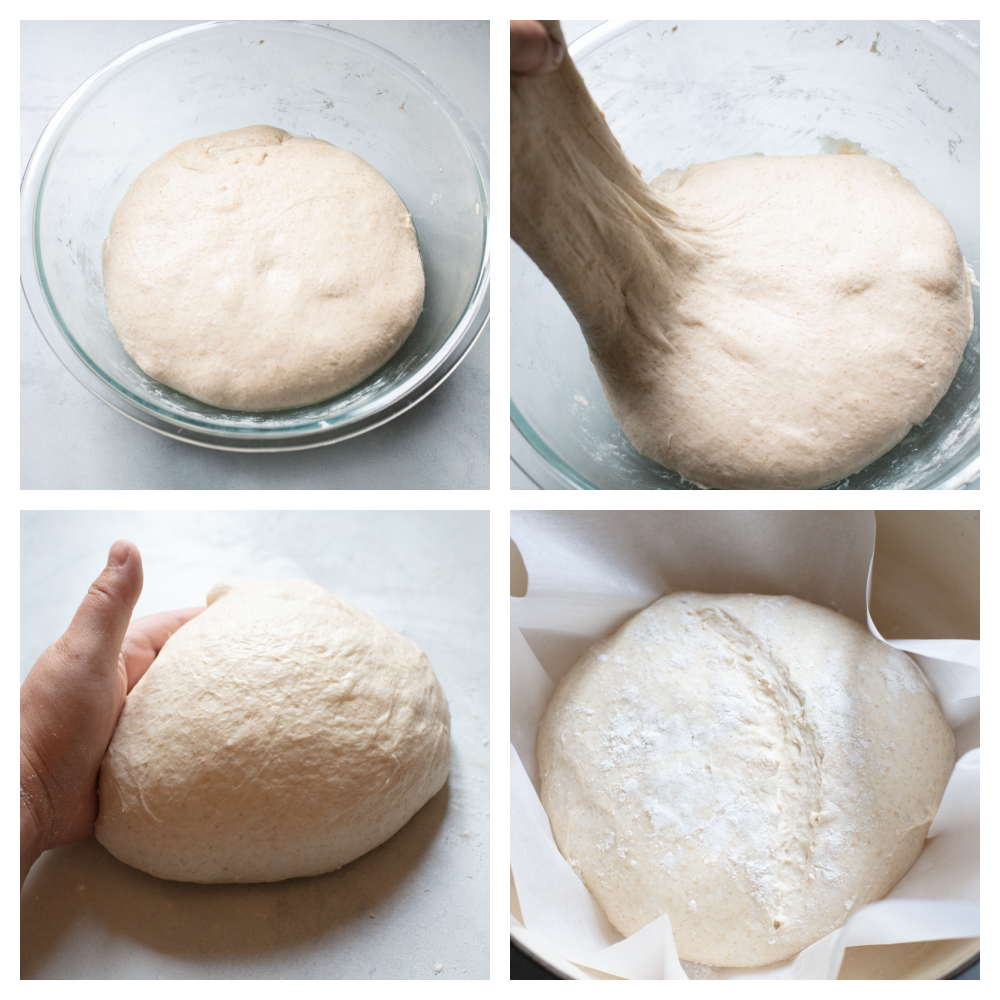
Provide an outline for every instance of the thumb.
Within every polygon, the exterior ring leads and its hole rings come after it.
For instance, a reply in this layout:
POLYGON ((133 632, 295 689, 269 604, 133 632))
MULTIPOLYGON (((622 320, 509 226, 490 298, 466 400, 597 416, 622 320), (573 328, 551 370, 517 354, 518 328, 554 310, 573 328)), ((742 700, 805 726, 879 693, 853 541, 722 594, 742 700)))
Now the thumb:
POLYGON ((561 42, 552 36, 540 21, 511 21, 511 72, 527 76, 538 76, 555 70, 563 60, 564 48, 561 42))
POLYGON ((133 611, 142 590, 143 578, 141 556, 136 546, 132 542, 120 540, 112 545, 106 567, 89 589, 69 627, 59 641, 60 651, 88 673, 94 671, 101 674, 117 669, 118 657, 133 611))

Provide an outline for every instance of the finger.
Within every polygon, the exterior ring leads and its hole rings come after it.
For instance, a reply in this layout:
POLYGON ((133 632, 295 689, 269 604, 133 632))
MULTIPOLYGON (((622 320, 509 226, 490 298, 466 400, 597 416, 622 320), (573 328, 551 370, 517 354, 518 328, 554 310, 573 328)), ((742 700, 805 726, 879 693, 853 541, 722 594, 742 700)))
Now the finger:
POLYGON ((66 632, 56 643, 67 664, 80 671, 80 679, 90 676, 104 680, 117 670, 120 649, 127 630, 133 609, 141 593, 143 581, 141 556, 134 543, 119 540, 112 545, 106 567, 90 588, 66 632))
POLYGON ((203 606, 170 611, 137 619, 130 624, 121 648, 122 661, 126 671, 129 692, 148 669, 168 639, 183 625, 205 610, 203 606))
POLYGON ((511 21, 511 72, 534 77, 555 70, 562 61, 564 50, 561 42, 552 37, 539 21, 511 21))

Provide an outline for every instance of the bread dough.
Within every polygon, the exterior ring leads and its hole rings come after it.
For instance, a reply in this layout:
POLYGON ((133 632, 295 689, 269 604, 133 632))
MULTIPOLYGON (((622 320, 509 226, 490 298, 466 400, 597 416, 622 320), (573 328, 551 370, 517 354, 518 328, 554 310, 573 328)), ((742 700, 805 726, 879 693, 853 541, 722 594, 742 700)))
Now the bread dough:
POLYGON ((842 924, 851 912, 886 895, 918 857, 955 762, 955 741, 934 696, 913 661, 840 614, 793 598, 682 592, 659 600, 587 652, 556 688, 537 735, 542 798, 557 845, 620 932, 628 936, 667 912, 680 958, 713 966, 755 967, 787 959, 842 924))
POLYGON ((638 451, 699 484, 723 488, 818 488, 847 477, 891 449, 931 412, 951 384, 974 324, 970 279, 948 221, 885 161, 861 155, 742 156, 666 173, 648 186, 624 155, 568 56, 556 73, 537 78, 511 76, 511 232, 556 287, 580 323, 611 410, 638 451))
POLYGON ((446 699, 428 661, 419 648, 366 613, 304 580, 256 581, 234 578, 222 581, 208 594, 208 609, 175 633, 128 697, 100 771, 97 839, 121 861, 161 878, 195 882, 267 882, 334 871, 387 840, 446 783, 450 764, 449 713, 446 699))
POLYGON ((358 155, 317 139, 296 137, 270 126, 253 126, 186 141, 141 172, 116 211, 104 252, 105 293, 109 319, 125 349, 146 374, 206 404, 237 410, 277 410, 316 403, 348 390, 380 368, 399 348, 414 327, 423 305, 424 277, 414 228, 408 210, 388 182, 358 155))

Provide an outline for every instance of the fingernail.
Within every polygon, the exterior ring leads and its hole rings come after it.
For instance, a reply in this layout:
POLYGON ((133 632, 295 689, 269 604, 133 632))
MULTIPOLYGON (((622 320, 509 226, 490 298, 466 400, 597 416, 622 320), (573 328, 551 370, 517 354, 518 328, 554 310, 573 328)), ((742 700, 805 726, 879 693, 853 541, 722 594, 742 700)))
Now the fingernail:
POLYGON ((550 39, 550 44, 548 58, 548 68, 552 70, 556 69, 560 64, 564 55, 564 47, 562 43, 556 39, 550 39))
POLYGON ((127 562, 130 552, 129 546, 127 542, 120 540, 114 543, 110 550, 107 565, 110 567, 121 567, 127 562))

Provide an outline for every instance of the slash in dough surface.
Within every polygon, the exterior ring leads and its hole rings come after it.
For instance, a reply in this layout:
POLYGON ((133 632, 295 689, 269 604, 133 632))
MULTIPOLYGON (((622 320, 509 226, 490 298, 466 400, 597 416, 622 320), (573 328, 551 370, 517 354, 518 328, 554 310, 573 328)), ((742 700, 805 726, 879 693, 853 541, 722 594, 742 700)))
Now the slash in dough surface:
POLYGON ((423 307, 424 277, 415 231, 408 210, 388 182, 358 155, 317 139, 296 137, 270 126, 253 126, 186 141, 141 172, 116 211, 104 253, 105 295, 110 321, 127 352, 148 375, 207 404, 238 410, 279 410, 319 402, 350 389, 376 371, 397 351, 412 330, 423 307))
POLYGON ((953 381, 974 323, 970 279, 949 222, 892 165, 864 155, 741 156, 667 172, 648 185, 628 161, 568 56, 554 74, 511 78, 511 234, 553 283, 579 321, 611 410, 636 450, 697 483, 720 488, 819 488, 850 475, 888 451, 929 415, 953 381))
POLYGON ((161 878, 204 883, 273 881, 334 871, 377 846, 397 832, 446 782, 451 758, 448 703, 425 655, 411 642, 364 612, 305 580, 259 581, 231 578, 216 585, 208 595, 208 609, 176 632, 129 695, 101 767, 96 838, 121 861, 161 878))
POLYGON ((909 869, 920 852, 955 762, 955 741, 932 692, 914 662, 845 616, 791 597, 680 593, 662 598, 588 651, 559 684, 545 712, 537 739, 542 799, 559 848, 620 932, 628 936, 667 912, 680 958, 712 966, 755 967, 785 960, 841 925, 851 912, 884 896, 909 869))

